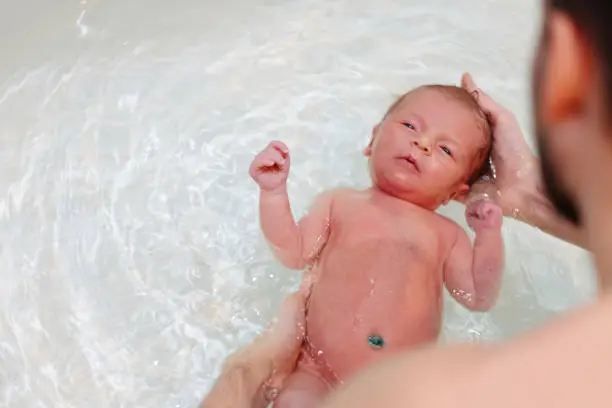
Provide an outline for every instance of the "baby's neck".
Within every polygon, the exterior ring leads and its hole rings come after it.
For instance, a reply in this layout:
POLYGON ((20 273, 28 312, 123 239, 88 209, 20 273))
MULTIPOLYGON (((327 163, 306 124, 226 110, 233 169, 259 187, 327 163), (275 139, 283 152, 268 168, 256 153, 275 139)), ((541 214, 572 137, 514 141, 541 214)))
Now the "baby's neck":
POLYGON ((421 197, 417 196, 412 196, 408 194, 398 194, 394 192, 385 190, 374 184, 369 190, 373 199, 381 203, 381 205, 402 205, 417 206, 426 210, 435 211, 443 204, 441 203, 437 203, 429 202, 421 197))

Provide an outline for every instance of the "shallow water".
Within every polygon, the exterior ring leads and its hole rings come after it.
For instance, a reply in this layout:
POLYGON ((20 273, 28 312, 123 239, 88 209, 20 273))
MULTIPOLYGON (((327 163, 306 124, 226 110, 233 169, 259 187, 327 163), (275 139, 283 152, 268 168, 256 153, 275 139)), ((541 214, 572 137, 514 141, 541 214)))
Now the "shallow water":
MULTIPOLYGON (((533 0, 378 0, 294 0, 212 1, 112 0, 57 1, 30 0, 0 5, 0 302, 0 407, 195 407, 210 385, 225 354, 250 340, 270 318, 284 295, 297 285, 300 274, 284 270, 272 258, 258 231, 256 189, 246 173, 251 157, 271 139, 283 139, 293 151, 290 193, 296 214, 302 214, 318 191, 340 185, 365 186, 368 180, 362 151, 371 129, 395 95, 425 82, 456 83, 464 69, 472 72, 484 88, 513 109, 529 131, 528 71, 538 14, 533 0)), ((471 314, 448 300, 442 341, 505 339, 590 299, 594 287, 588 258, 583 252, 510 220, 505 225, 508 262, 501 301, 490 314, 471 314)), ((442 211, 462 223, 460 205, 442 211)))

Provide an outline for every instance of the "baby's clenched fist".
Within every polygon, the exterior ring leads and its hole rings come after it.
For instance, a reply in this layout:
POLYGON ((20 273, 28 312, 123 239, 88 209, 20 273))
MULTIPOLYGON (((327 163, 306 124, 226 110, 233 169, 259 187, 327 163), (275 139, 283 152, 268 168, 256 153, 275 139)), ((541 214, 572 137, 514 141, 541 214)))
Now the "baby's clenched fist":
POLYGON ((290 165, 289 149, 285 144, 279 141, 273 141, 261 152, 255 157, 250 167, 249 173, 253 179, 260 187, 263 191, 272 191, 284 186, 288 177, 290 165))
POLYGON ((483 229, 489 229, 493 228, 497 229, 501 228, 503 215, 500 207, 494 202, 488 199, 481 199, 467 205, 466 210, 466 218, 469 226, 476 232, 483 229))

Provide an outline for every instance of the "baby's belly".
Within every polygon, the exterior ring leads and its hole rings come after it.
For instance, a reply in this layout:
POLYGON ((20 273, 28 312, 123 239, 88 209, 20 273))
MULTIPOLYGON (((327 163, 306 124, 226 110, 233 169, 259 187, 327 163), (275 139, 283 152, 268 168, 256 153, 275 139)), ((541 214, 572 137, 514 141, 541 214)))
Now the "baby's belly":
POLYGON ((307 323, 307 334, 310 347, 318 354, 317 359, 324 362, 340 380, 344 379, 375 360, 388 354, 416 345, 436 340, 439 333, 441 318, 441 281, 436 271, 429 270, 423 265, 404 263, 402 268, 392 268, 387 262, 379 268, 353 263, 345 268, 326 268, 320 271, 319 279, 314 287, 308 308, 307 323))

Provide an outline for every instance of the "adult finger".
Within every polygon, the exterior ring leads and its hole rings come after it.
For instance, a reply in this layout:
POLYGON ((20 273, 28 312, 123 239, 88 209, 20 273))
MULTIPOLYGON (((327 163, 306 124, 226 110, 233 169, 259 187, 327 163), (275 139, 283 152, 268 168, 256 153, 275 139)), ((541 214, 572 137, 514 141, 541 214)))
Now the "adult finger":
POLYGON ((275 323, 264 337, 264 341, 268 343, 266 347, 272 364, 272 369, 271 376, 266 383, 265 390, 266 399, 270 401, 274 400, 278 394, 283 388, 290 375, 295 369, 305 334, 305 315, 306 297, 302 291, 298 291, 287 298, 277 316, 275 323))
POLYGON ((469 73, 464 73, 461 80, 461 85, 465 90, 474 95, 484 112, 488 114, 493 117, 491 118, 495 121, 498 116, 504 113, 506 109, 493 100, 490 96, 479 88, 469 73))
POLYGON ((271 329, 275 334, 279 334, 278 339, 291 336, 295 338, 295 341, 300 341, 304 334, 305 310, 306 297, 305 297, 303 292, 299 291, 289 296, 285 301, 276 317, 275 322, 271 329))
POLYGON ((297 354, 305 334, 305 312, 306 298, 302 292, 296 292, 289 296, 284 302, 274 320, 272 325, 261 334, 250 344, 228 356, 223 364, 224 370, 230 367, 241 364, 248 364, 252 366, 261 366, 260 369, 265 370, 264 366, 272 370, 275 365, 293 357, 297 358, 297 354))

